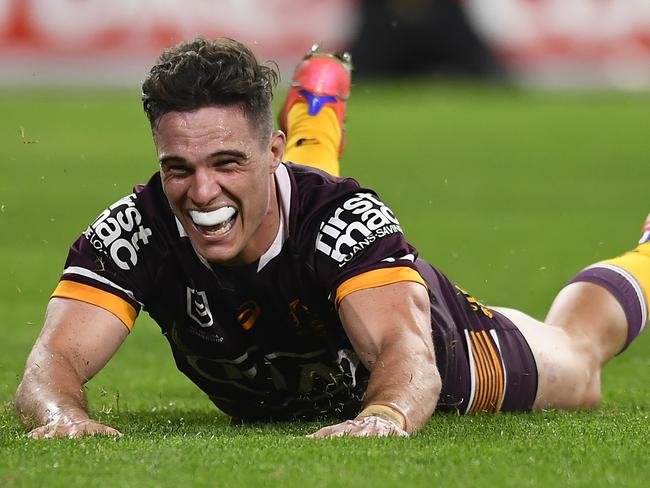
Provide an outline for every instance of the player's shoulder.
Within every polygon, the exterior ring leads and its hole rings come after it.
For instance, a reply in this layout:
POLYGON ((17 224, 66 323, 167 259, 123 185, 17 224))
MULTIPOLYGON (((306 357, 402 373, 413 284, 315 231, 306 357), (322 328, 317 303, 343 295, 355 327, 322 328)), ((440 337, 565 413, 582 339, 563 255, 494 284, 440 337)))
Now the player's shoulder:
POLYGON ((133 188, 133 192, 117 200, 102 211, 99 215, 87 228, 82 235, 97 251, 110 257, 120 269, 127 270, 134 268, 145 254, 150 254, 156 250, 160 249, 160 241, 164 239, 165 227, 172 225, 171 212, 161 197, 162 192, 158 175, 154 175, 146 185, 137 185, 133 188), (158 245, 153 245, 156 240, 158 245))
POLYGON ((382 237, 403 232, 394 213, 373 190, 363 187, 353 178, 339 178, 319 170, 298 165, 290 165, 289 170, 295 182, 296 198, 292 194, 291 221, 294 233, 304 245, 312 248, 315 242, 315 248, 324 252, 329 249, 331 255, 342 261, 344 256, 339 252, 342 247, 355 247, 361 241, 375 241, 382 237))
POLYGON ((337 207, 341 211, 354 211, 356 216, 373 207, 383 208, 385 205, 375 191, 369 188, 361 186, 356 179, 349 177, 337 177, 316 168, 290 163, 286 165, 293 181, 292 197, 299 208, 299 212, 304 219, 309 212, 316 212, 324 217, 331 213, 336 213, 337 207))
POLYGON ((354 178, 337 176, 333 175, 315 167, 289 162, 283 163, 301 189, 314 188, 312 187, 322 188, 328 190, 332 190, 350 187, 359 186, 359 184, 354 178))
POLYGON ((346 177, 338 177, 318 169, 293 163, 285 163, 292 183, 292 211, 296 211, 301 217, 301 221, 309 220, 311 217, 319 215, 336 205, 336 203, 357 192, 362 188, 354 178, 346 177))

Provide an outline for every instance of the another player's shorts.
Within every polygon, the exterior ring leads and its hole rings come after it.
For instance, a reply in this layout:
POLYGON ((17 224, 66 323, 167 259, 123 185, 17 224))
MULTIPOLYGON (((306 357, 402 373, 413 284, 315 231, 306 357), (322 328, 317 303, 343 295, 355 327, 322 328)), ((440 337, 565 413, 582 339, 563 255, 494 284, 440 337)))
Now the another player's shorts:
POLYGON ((518 328, 505 316, 484 306, 466 292, 452 284, 443 274, 423 261, 417 261, 418 270, 429 286, 433 335, 437 363, 442 379, 442 390, 437 407, 439 411, 456 411, 462 414, 481 412, 531 411, 537 393, 538 375, 535 360, 528 344, 518 328))

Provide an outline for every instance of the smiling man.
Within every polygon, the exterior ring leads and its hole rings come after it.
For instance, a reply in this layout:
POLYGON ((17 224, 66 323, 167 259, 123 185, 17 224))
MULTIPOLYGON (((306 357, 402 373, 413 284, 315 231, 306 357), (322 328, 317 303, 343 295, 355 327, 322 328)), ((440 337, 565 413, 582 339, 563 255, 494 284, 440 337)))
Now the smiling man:
POLYGON ((121 433, 89 418, 82 386, 114 356, 143 308, 157 322, 170 344, 177 366, 225 413, 242 421, 335 418, 341 420, 314 433, 313 437, 408 435, 422 428, 436 409, 463 413, 594 407, 600 398, 600 368, 638 335, 646 324, 650 271, 650 231, 633 252, 586 269, 559 293, 544 326, 519 311, 486 307, 418 257, 416 249, 405 240, 398 219, 378 195, 349 178, 340 178, 312 166, 336 172, 343 145, 343 121, 350 85, 349 58, 312 51, 298 67, 280 120, 284 131, 273 130, 271 100, 277 74, 258 62, 246 46, 228 39, 195 39, 164 52, 143 83, 143 106, 150 122, 161 168, 147 184, 105 209, 71 247, 61 279, 48 306, 45 326, 30 355, 14 404, 33 438, 121 433))
POLYGON ((280 217, 277 202, 277 192, 273 182, 274 176, 283 155, 285 139, 281 131, 261 134, 259 128, 250 124, 243 108, 238 106, 204 107, 193 112, 169 112, 161 115, 155 126, 154 135, 161 165, 161 181, 163 190, 175 215, 191 241, 197 253, 209 262, 230 266, 250 264, 259 258, 271 245, 278 231, 280 217))

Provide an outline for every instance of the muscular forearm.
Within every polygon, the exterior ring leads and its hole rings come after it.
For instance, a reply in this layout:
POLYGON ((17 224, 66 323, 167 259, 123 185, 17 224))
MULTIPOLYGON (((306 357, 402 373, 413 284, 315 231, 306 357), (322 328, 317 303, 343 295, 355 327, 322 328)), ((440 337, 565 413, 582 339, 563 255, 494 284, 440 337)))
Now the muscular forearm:
POLYGON ((411 336, 409 339, 408 335, 383 346, 380 353, 375 356, 368 354, 363 362, 371 371, 370 378, 364 401, 364 407, 356 419, 321 428, 309 436, 313 438, 336 437, 344 435, 357 436, 404 436, 418 431, 424 426, 434 410, 438 400, 441 388, 441 382, 435 361, 432 344, 421 336, 411 336))
POLYGON ((34 427, 55 421, 74 422, 85 420, 89 418, 86 409, 86 402, 83 387, 83 382, 67 359, 58 353, 39 348, 31 353, 23 379, 18 388, 15 398, 15 406, 20 419, 28 427, 34 427))
POLYGON ((78 437, 88 435, 122 435, 117 430, 90 419, 87 412, 83 384, 97 373, 113 355, 126 336, 127 331, 120 319, 111 313, 93 305, 75 300, 53 298, 48 305, 44 327, 29 356, 22 381, 19 386, 14 401, 19 418, 27 427, 36 427, 28 435, 33 438, 62 437, 78 437))
POLYGON ((399 410, 406 418, 405 430, 410 433, 418 431, 425 425, 433 412, 437 403, 441 388, 441 380, 435 362, 435 358, 432 351, 423 344, 410 345, 410 354, 404 355, 405 346, 399 343, 386 345, 373 364, 369 383, 364 401, 364 408, 373 405, 380 405, 399 410))
MULTIPOLYGON (((367 418, 374 423, 378 417, 398 429, 368 428, 352 435, 403 435, 405 430, 410 433, 421 429, 434 411, 441 389, 441 380, 437 369, 432 339, 429 297, 425 287, 418 283, 405 281, 356 291, 345 297, 340 303, 339 314, 347 334, 360 360, 371 372, 369 382, 364 400, 364 407, 358 419, 362 424, 367 418)), ((352 432, 344 425, 342 429, 326 430, 321 436, 335 435, 341 432, 352 432)))

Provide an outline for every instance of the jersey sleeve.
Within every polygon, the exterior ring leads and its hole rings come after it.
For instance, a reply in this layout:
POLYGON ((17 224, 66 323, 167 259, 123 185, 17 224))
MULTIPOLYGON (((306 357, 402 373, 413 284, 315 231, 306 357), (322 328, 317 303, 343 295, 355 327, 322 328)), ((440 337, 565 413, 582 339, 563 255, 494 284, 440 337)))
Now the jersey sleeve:
POLYGON ((149 277, 146 254, 151 247, 152 232, 136 204, 137 198, 134 193, 118 201, 102 212, 98 217, 71 246, 61 278, 51 297, 57 297, 75 299, 98 306, 114 314, 131 330, 137 316, 142 309, 152 281, 149 277))
POLYGON ((328 290, 330 299, 338 305, 344 297, 355 291, 389 284, 402 281, 411 281, 427 286, 414 265, 418 251, 406 241, 398 220, 390 208, 380 200, 378 196, 368 190, 362 190, 342 198, 320 223, 314 244, 315 260, 315 268, 318 279, 328 290))

